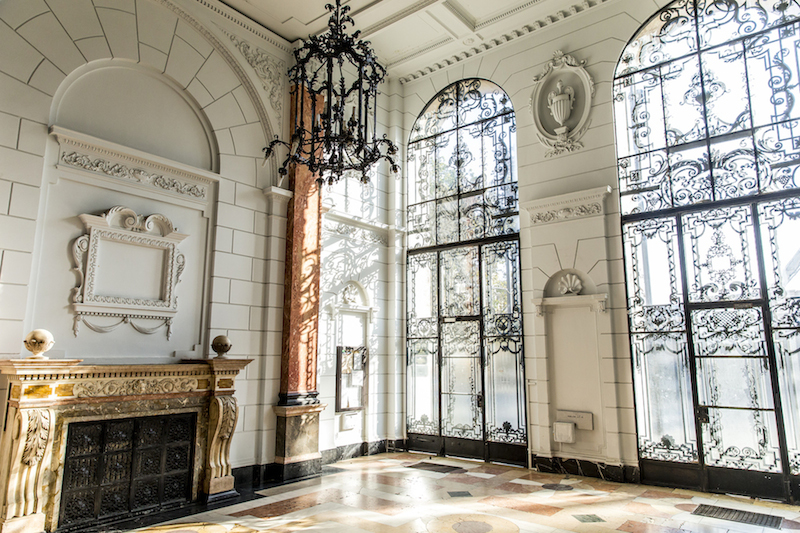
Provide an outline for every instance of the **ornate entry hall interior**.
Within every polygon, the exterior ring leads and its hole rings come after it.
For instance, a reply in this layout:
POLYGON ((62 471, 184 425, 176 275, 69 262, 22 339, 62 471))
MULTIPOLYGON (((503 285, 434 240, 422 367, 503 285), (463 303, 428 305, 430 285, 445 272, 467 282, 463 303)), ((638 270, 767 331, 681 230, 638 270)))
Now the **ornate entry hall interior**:
POLYGON ((800 177, 800 2, 794 0, 114 0, 0 0, 0 457, 0 533, 34 533, 149 527, 177 518, 200 532, 326 529, 429 531, 744 531, 797 528, 800 495, 800 177))

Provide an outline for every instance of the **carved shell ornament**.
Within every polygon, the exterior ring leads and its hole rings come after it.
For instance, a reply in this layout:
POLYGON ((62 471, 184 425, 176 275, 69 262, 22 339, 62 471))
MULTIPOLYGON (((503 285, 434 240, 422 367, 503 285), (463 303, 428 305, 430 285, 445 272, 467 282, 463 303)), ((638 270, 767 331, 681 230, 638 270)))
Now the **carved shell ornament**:
POLYGON ((579 61, 557 49, 553 58, 545 64, 541 73, 533 78, 533 90, 530 101, 530 107, 534 120, 537 137, 547 149, 544 157, 551 157, 575 151, 584 147, 580 140, 589 128, 591 105, 595 90, 593 80, 584 67, 586 61, 579 61))
POLYGON ((558 287, 561 294, 566 296, 573 295, 578 295, 582 291, 583 287, 581 280, 576 274, 565 274, 559 281, 558 287))

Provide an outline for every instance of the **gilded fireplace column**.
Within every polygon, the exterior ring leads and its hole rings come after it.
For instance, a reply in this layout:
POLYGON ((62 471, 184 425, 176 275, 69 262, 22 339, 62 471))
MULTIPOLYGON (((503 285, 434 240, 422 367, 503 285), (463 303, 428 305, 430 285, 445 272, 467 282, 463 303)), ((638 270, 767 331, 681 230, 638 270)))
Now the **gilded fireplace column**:
MULTIPOLYGON (((274 407, 277 417, 276 446, 276 462, 280 467, 280 477, 285 480, 316 474, 321 471, 319 444, 319 414, 326 406, 319 403, 316 380, 320 290, 320 265, 321 199, 317 176, 304 167, 292 164, 289 170, 289 188, 294 192, 287 209, 287 225, 280 391, 278 405, 274 407)), ((312 124, 311 102, 308 93, 303 106, 304 124, 312 124)), ((294 97, 291 116, 296 116, 294 97)))

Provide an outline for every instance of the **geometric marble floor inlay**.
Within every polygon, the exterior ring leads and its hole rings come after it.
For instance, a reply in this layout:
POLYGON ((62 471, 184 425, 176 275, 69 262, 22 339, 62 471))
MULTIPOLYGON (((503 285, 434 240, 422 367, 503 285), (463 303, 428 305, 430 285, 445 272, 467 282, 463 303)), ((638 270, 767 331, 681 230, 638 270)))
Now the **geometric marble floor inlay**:
POLYGON ((592 478, 542 473, 517 467, 407 453, 393 453, 363 457, 337 463, 324 476, 259 491, 260 498, 139 530, 149 533, 288 533, 299 531, 334 533, 562 533, 567 531, 586 533, 766 533, 777 530, 755 525, 734 522, 692 514, 701 505, 712 505, 745 512, 764 514, 782 519, 781 530, 800 530, 800 507, 770 502, 677 489, 618 483, 592 478))

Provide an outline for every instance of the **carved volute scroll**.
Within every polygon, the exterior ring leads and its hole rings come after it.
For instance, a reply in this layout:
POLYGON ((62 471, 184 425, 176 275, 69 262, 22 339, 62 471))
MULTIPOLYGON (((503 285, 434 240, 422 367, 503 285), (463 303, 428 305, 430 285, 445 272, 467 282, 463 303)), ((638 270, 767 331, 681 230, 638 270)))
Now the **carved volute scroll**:
MULTIPOLYGON (((167 339, 171 338, 173 318, 176 314, 178 301, 176 289, 185 266, 185 259, 176 246, 188 236, 178 232, 170 220, 162 214, 140 215, 128 207, 116 206, 100 215, 83 214, 79 217, 86 227, 87 233, 77 238, 73 244, 74 270, 78 276, 78 284, 73 290, 72 300, 75 317, 73 332, 78 337, 81 322, 97 333, 108 333, 123 324, 130 324, 138 333, 151 334, 166 326, 167 339), (113 278, 114 264, 103 263, 100 259, 103 248, 113 246, 116 252, 124 251, 129 259, 139 263, 157 279, 145 280, 145 285, 158 286, 158 291, 144 290, 129 282, 125 289, 129 294, 125 296, 105 294, 104 287, 99 286, 99 278, 113 278), (96 321, 91 321, 89 317, 111 317, 114 322, 101 325, 96 321), (156 326, 145 326, 141 320, 156 321, 156 326)), ((124 279, 117 283, 124 286, 124 279)))
POLYGON ((44 524, 43 508, 46 503, 44 486, 49 464, 47 451, 52 444, 54 415, 52 410, 43 408, 35 409, 11 409, 9 415, 15 413, 11 430, 3 436, 2 446, 4 453, 10 456, 5 458, 9 466, 4 465, 0 477, 5 478, 7 483, 3 496, 0 500, 3 504, 0 519, 0 527, 9 522, 24 523, 37 527, 44 524))
POLYGON ((231 395, 213 397, 209 409, 209 443, 208 464, 206 484, 206 493, 210 495, 228 492, 234 490, 234 480, 231 474, 230 453, 231 439, 238 416, 238 406, 236 398, 231 395))
POLYGON ((578 150, 583 147, 580 140, 589 128, 590 122, 589 116, 595 89, 593 80, 584 67, 586 61, 578 61, 572 56, 556 50, 553 58, 545 64, 541 73, 533 78, 534 89, 531 96, 530 105, 538 138, 548 149, 544 157, 550 157, 578 150))

